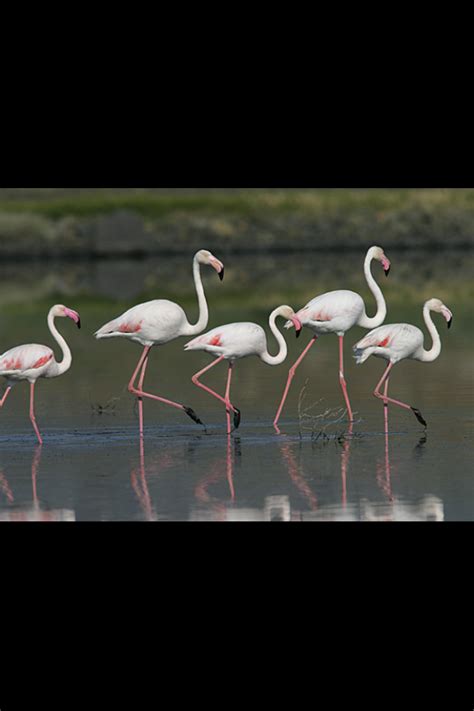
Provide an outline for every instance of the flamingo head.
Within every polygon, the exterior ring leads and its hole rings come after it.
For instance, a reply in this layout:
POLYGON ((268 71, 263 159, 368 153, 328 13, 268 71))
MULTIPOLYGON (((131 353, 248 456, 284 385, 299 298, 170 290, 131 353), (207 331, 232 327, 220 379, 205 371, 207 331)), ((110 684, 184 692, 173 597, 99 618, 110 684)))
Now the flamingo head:
POLYGON ((68 317, 72 319, 76 324, 79 329, 81 328, 81 323, 79 313, 74 310, 67 307, 59 304, 54 306, 52 310, 53 316, 58 317, 68 317))
POLYGON ((291 307, 286 305, 284 305, 278 308, 278 315, 280 315, 287 319, 288 319, 285 325, 285 328, 291 328, 293 325, 295 328, 297 339, 301 332, 302 326, 301 322, 291 307))
POLYGON ((450 329, 453 317, 451 310, 438 298, 433 298, 426 302, 425 306, 431 311, 440 312, 444 317, 446 319, 448 328, 450 329))
POLYGON ((390 260, 386 256, 383 249, 377 246, 374 246, 370 249, 372 258, 376 259, 381 262, 383 268, 386 276, 389 274, 391 266, 390 260))
POLYGON ((209 251, 203 249, 196 253, 195 257, 200 264, 208 264, 214 268, 218 274, 221 281, 223 280, 224 276, 224 267, 223 263, 219 260, 209 251))

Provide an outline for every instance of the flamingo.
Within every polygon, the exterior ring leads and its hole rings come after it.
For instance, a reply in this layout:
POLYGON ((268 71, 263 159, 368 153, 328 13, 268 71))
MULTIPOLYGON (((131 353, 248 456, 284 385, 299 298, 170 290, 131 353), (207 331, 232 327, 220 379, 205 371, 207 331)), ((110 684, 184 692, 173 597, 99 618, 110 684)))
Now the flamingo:
POLYGON ((432 339, 432 346, 430 350, 425 350, 423 346, 424 338, 423 332, 415 326, 406 323, 394 324, 387 324, 371 331, 353 347, 357 364, 362 364, 372 355, 390 361, 372 395, 383 400, 384 406, 385 427, 387 432, 388 414, 388 402, 412 411, 417 419, 423 426, 428 427, 426 422, 418 409, 400 401, 387 397, 390 371, 395 364, 404 359, 411 359, 423 362, 431 362, 438 358, 441 351, 441 342, 440 337, 430 315, 431 311, 441 313, 447 321, 448 329, 451 326, 453 315, 447 306, 440 300, 435 297, 425 302, 423 309, 424 320, 432 339), (385 382, 384 393, 380 394, 380 389, 385 382))
MULTIPOLYGON (((340 290, 328 292, 314 298, 304 307, 296 313, 296 321, 302 326, 306 326, 315 334, 294 364, 290 367, 284 392, 273 423, 275 428, 279 433, 278 422, 296 370, 319 336, 334 332, 339 338, 339 379, 348 412, 349 421, 354 421, 344 376, 343 357, 343 338, 345 333, 355 325, 365 328, 373 328, 383 323, 386 315, 386 304, 381 290, 372 276, 370 266, 373 259, 378 260, 382 265, 387 277, 391 266, 382 248, 377 246, 372 246, 367 252, 364 264, 364 273, 369 287, 375 298, 377 306, 377 311, 374 317, 367 317, 363 299, 359 294, 348 290, 340 290)), ((285 328, 291 328, 294 322, 290 320, 285 324, 285 328)))
POLYGON ((117 337, 122 337, 141 344, 144 348, 141 357, 128 385, 129 392, 138 397, 139 406, 139 420, 140 438, 143 438, 143 405, 142 398, 146 397, 169 405, 182 410, 196 423, 203 424, 192 408, 144 391, 143 384, 151 348, 156 345, 162 345, 182 336, 188 336, 200 334, 208 323, 208 308, 201 279, 200 264, 206 264, 212 266, 218 274, 221 282, 224 276, 224 265, 209 251, 201 249, 193 257, 193 273, 199 308, 199 318, 195 325, 190 324, 183 309, 176 303, 162 299, 154 300, 134 306, 118 317, 102 326, 94 335, 98 339, 117 337), (133 385, 140 371, 140 375, 137 388, 133 385))
POLYGON ((285 339, 276 326, 275 321, 277 316, 282 316, 294 323, 297 337, 299 336, 301 325, 292 308, 285 304, 273 310, 269 318, 269 326, 279 345, 279 351, 276 356, 271 356, 267 349, 266 335, 264 329, 257 324, 249 322, 238 322, 217 327, 185 344, 185 351, 195 351, 202 350, 218 357, 215 361, 194 375, 191 380, 195 385, 203 389, 224 403, 226 407, 227 427, 227 434, 231 434, 230 411, 234 413, 234 426, 236 430, 240 424, 241 412, 230 402, 230 390, 232 371, 235 360, 252 355, 256 355, 265 363, 269 365, 277 365, 283 362, 287 355, 287 345, 285 339), (229 361, 227 384, 224 398, 208 387, 202 384, 198 379, 207 371, 219 363, 224 359, 229 361))
POLYGON ((30 406, 29 415, 39 443, 43 442, 40 432, 37 425, 34 410, 34 390, 37 379, 41 377, 52 378, 63 374, 70 368, 72 361, 71 352, 65 340, 55 327, 54 321, 55 317, 70 317, 80 329, 80 318, 77 312, 63 305, 57 304, 49 310, 47 321, 50 332, 62 350, 63 358, 59 364, 54 358, 54 352, 47 346, 36 344, 27 344, 15 347, 7 351, 0 356, 0 375, 7 379, 7 387, 0 402, 0 408, 2 408, 13 386, 17 381, 28 380, 30 384, 30 406))

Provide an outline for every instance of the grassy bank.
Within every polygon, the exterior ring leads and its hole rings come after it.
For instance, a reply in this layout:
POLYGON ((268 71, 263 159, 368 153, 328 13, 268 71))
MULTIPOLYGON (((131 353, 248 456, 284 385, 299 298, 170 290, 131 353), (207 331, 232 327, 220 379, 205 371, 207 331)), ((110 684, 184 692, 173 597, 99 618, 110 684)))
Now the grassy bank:
POLYGON ((52 189, 0 189, 0 250, 3 258, 22 259, 59 257, 103 257, 188 253, 203 247, 223 253, 288 251, 297 250, 366 249, 370 244, 379 243, 387 249, 411 249, 474 248, 474 190, 461 189, 411 190, 407 189, 339 190, 234 190, 82 189, 52 189))
POLYGON ((79 217, 91 217, 125 209, 149 218, 158 218, 175 214, 183 211, 212 215, 243 215, 254 216, 274 213, 295 213, 312 216, 350 211, 376 212, 381 220, 391 211, 410 210, 421 210, 427 213, 440 210, 461 210, 474 211, 474 190, 466 189, 309 189, 235 189, 229 190, 181 189, 55 189, 0 189, 0 211, 20 214, 27 213, 40 215, 53 219, 60 219, 68 216, 79 217))

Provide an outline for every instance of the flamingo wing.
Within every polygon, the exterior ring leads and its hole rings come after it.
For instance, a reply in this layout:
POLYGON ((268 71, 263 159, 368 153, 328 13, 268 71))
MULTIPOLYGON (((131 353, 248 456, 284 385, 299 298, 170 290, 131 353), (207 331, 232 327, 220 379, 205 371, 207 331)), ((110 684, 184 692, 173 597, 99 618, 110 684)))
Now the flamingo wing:
POLYGON ((228 357, 242 357, 260 352, 261 348, 266 346, 266 339, 264 330, 257 324, 249 322, 227 324, 213 329, 204 334, 202 334, 185 344, 185 350, 203 350, 218 355, 224 355, 228 357))
POLYGON ((371 331, 362 338, 353 348, 357 362, 360 363, 364 362, 372 353, 398 360, 402 358, 408 357, 418 349, 423 343, 423 334, 417 327, 407 324, 386 324, 371 331))
POLYGON ((0 356, 0 375, 20 373, 31 370, 37 370, 49 365, 54 358, 54 353, 49 347, 38 344, 26 344, 10 349, 0 356))
POLYGON ((94 335, 97 339, 120 336, 155 343, 165 342, 179 336, 182 328, 187 323, 185 314, 181 307, 173 302, 165 300, 154 300, 134 306, 115 319, 103 325, 94 335))

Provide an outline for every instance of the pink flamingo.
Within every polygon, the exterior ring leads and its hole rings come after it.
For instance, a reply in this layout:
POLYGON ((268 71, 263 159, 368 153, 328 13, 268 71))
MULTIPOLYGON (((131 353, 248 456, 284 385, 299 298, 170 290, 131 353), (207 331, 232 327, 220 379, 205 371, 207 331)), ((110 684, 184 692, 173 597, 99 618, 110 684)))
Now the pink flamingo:
POLYGON ((143 385, 150 349, 156 345, 162 345, 182 336, 189 336, 201 333, 208 323, 208 309, 200 273, 200 264, 211 265, 217 272, 222 282, 224 274, 224 265, 208 250, 200 250, 195 255, 193 261, 193 273, 199 308, 199 318, 195 325, 190 324, 183 309, 176 303, 164 299, 154 300, 134 306, 120 316, 104 325, 94 334, 97 339, 116 337, 123 337, 141 344, 144 349, 128 386, 129 392, 137 396, 139 404, 139 419, 140 437, 143 438, 143 405, 142 398, 146 397, 169 405, 182 410, 196 423, 203 424, 191 408, 156 395, 143 391, 143 385), (140 371, 140 375, 137 388, 133 385, 140 371))
POLYGON ((273 357, 268 353, 265 330, 257 324, 249 322, 238 322, 217 327, 186 344, 184 349, 190 351, 203 350, 218 357, 215 361, 197 373, 192 378, 193 383, 206 391, 224 403, 226 407, 227 427, 227 434, 231 434, 230 410, 234 412, 234 427, 238 428, 240 421, 240 410, 233 405, 230 400, 230 387, 234 360, 255 354, 265 363, 271 365, 277 365, 283 362, 287 355, 287 345, 285 339, 276 326, 275 321, 277 316, 282 316, 294 324, 297 337, 301 329, 301 325, 292 308, 283 304, 271 313, 269 319, 269 326, 279 345, 279 353, 273 357), (229 360, 229 366, 225 397, 222 397, 199 381, 199 377, 224 359, 229 360))
POLYGON ((426 422, 418 409, 387 396, 390 371, 395 364, 402 360, 407 358, 425 362, 432 362, 438 357, 441 351, 441 343, 439 335, 430 315, 431 310, 442 314, 446 320, 449 328, 453 317, 451 311, 438 298, 432 298, 425 303, 423 309, 424 320, 432 339, 432 346, 430 350, 425 350, 423 346, 424 336, 420 329, 410 324, 387 324, 375 329, 369 333, 354 346, 355 357, 358 364, 365 362, 372 355, 389 361, 388 365, 374 391, 374 396, 384 401, 385 430, 388 431, 388 403, 390 402, 413 412, 419 422, 426 427, 426 422), (380 393, 380 389, 385 382, 384 393, 380 393))
POLYGON ((42 438, 37 425, 34 410, 34 390, 37 379, 41 377, 48 378, 56 377, 66 372, 70 368, 72 361, 71 352, 66 342, 54 325, 54 318, 59 317, 70 317, 80 329, 80 318, 77 312, 63 305, 54 305, 49 311, 47 319, 49 330, 60 347, 63 354, 63 360, 58 363, 54 358, 54 352, 47 346, 36 344, 26 344, 12 348, 0 356, 0 375, 6 378, 8 385, 0 402, 0 408, 3 406, 13 386, 17 381, 28 380, 30 384, 30 406, 29 415, 39 443, 42 444, 42 438))
MULTIPOLYGON (((367 252, 364 264, 364 272, 368 285, 376 300, 377 308, 376 315, 370 318, 366 315, 364 302, 361 296, 353 291, 345 290, 331 291, 316 297, 309 302, 306 306, 296 313, 296 319, 301 325, 309 328, 315 334, 294 364, 290 367, 285 389, 273 423, 275 428, 279 433, 278 422, 296 370, 319 336, 334 332, 339 338, 339 379, 348 412, 349 421, 354 421, 344 376, 343 357, 343 338, 345 333, 355 325, 365 328, 372 328, 383 323, 386 313, 386 304, 380 288, 375 281, 371 273, 370 264, 373 259, 380 261, 387 276, 390 270, 390 262, 381 247, 373 246, 367 252)), ((289 328, 293 325, 290 320, 284 327, 289 328)))

